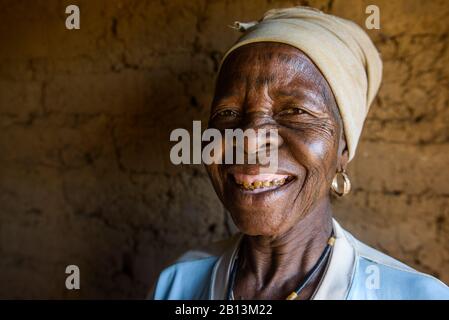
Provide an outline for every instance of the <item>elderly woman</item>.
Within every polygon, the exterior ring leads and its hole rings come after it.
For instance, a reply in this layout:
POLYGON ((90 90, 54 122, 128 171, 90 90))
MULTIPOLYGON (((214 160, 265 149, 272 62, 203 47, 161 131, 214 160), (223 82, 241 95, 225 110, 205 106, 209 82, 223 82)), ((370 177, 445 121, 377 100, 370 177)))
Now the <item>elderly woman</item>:
POLYGON ((224 57, 217 80, 209 126, 222 131, 226 129, 276 129, 279 136, 276 142, 269 141, 278 150, 278 167, 275 173, 261 173, 261 164, 207 164, 207 169, 217 194, 230 213, 235 224, 241 232, 228 241, 201 251, 190 251, 162 272, 154 288, 153 297, 157 299, 449 299, 449 289, 445 284, 369 247, 357 240, 333 219, 330 197, 331 190, 341 197, 350 192, 350 182, 345 170, 349 161, 353 158, 366 114, 380 84, 382 64, 378 52, 365 32, 352 22, 308 8, 296 7, 267 12, 259 22, 237 23, 237 27, 245 33, 224 57))

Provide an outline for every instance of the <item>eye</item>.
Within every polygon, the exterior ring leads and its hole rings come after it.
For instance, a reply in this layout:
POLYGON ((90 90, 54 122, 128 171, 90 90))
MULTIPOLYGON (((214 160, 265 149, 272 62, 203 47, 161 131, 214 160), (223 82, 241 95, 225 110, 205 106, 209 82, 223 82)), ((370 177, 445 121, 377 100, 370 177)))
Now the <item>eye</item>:
POLYGON ((226 110, 217 111, 213 116, 213 118, 218 117, 234 117, 234 118, 239 116, 238 112, 235 111, 230 109, 224 109, 226 110))
POLYGON ((280 115, 297 115, 305 113, 305 112, 302 108, 295 106, 294 106, 283 110, 283 111, 280 112, 280 115))

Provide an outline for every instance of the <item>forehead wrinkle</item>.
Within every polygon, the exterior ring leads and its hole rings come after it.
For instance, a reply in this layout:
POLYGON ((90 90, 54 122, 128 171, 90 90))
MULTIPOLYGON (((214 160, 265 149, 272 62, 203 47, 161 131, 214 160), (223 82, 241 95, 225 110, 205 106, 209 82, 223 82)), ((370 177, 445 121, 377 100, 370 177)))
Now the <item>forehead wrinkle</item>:
POLYGON ((279 87, 287 86, 296 79, 317 87, 317 93, 320 94, 328 109, 335 115, 334 107, 335 103, 333 94, 326 80, 310 58, 300 50, 289 45, 277 43, 256 43, 244 46, 231 53, 224 65, 228 66, 226 73, 230 76, 225 78, 232 79, 232 83, 229 89, 231 94, 225 94, 228 96, 240 91, 237 87, 249 89, 258 89, 262 86, 271 86, 275 85, 279 87))
POLYGON ((293 81, 299 80, 310 85, 319 87, 321 93, 327 89, 322 86, 323 78, 320 72, 308 58, 297 49, 293 49, 292 52, 282 52, 270 50, 259 50, 251 61, 247 66, 249 68, 248 81, 252 86, 256 87, 269 85, 288 86, 293 81))
POLYGON ((303 87, 297 92, 293 92, 290 90, 284 90, 280 87, 279 91, 283 94, 301 98, 311 93, 320 96, 325 107, 336 119, 339 123, 341 120, 339 112, 332 90, 319 69, 315 65, 309 57, 296 48, 292 48, 291 52, 285 53, 280 51, 275 57, 284 62, 288 65, 288 71, 289 77, 284 77, 283 80, 291 79, 291 81, 298 79, 304 80, 308 82, 313 86, 319 87, 315 93, 314 91, 303 87))

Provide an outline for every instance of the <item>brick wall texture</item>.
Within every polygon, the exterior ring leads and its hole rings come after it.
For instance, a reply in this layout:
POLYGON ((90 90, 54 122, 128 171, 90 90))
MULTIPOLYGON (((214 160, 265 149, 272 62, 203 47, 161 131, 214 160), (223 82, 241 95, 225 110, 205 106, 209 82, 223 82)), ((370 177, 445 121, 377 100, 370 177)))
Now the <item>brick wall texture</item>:
POLYGON ((356 157, 348 169, 354 188, 350 195, 334 202, 336 216, 344 226, 365 242, 417 268, 449 282, 449 105, 449 50, 448 46, 449 6, 448 1, 388 0, 279 1, 261 0, 227 1, 222 0, 80 1, 53 0, 47 1, 0 0, 0 298, 143 298, 161 268, 187 248, 228 237, 233 230, 233 225, 215 194, 202 165, 174 166, 169 162, 169 133, 175 128, 192 128, 192 120, 207 120, 217 66, 222 55, 239 35, 227 26, 235 20, 255 20, 269 8, 305 4, 347 18, 364 26, 366 5, 376 3, 381 11, 381 29, 368 31, 381 52, 384 63, 384 79, 379 95, 370 111, 356 157), (72 263, 81 269, 81 290, 70 291, 65 288, 65 267, 72 263), (67 30, 65 9, 68 4, 79 4, 81 15, 81 30, 67 30))

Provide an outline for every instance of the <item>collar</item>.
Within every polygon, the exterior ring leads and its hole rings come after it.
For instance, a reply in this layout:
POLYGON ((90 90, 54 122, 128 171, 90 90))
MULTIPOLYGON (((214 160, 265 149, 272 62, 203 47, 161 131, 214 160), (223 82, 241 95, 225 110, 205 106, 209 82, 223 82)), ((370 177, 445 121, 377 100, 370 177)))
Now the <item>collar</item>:
MULTIPOLYGON (((348 240, 347 233, 339 224, 335 219, 333 219, 334 235, 336 239, 329 262, 322 278, 312 299, 317 300, 341 300, 346 299, 351 285, 355 270, 356 262, 356 258, 355 249, 348 240)), ((218 259, 212 271, 209 293, 209 299, 214 300, 225 300, 228 289, 228 282, 232 265, 243 237, 243 233, 237 233, 231 240, 229 245, 218 259)))

